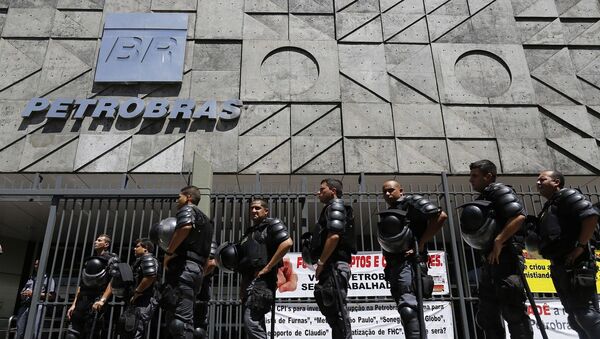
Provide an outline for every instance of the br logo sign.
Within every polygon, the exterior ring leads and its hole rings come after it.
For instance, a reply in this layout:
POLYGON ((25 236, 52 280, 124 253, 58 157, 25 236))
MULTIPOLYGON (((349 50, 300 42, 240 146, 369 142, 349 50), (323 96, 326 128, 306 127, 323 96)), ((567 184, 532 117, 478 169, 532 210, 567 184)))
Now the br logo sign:
POLYGON ((107 15, 105 22, 95 75, 95 82, 109 82, 113 83, 126 82, 164 82, 171 83, 182 82, 188 19, 187 14, 175 13, 114 13, 107 15))

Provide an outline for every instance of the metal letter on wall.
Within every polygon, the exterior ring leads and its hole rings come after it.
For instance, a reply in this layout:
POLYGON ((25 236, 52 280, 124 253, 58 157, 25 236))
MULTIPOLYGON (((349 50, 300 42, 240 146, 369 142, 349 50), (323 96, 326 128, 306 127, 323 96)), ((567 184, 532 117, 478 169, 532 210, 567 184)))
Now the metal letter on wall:
POLYGON ((183 13, 112 13, 106 17, 97 65, 95 78, 95 82, 182 82, 187 30, 188 15, 183 13))

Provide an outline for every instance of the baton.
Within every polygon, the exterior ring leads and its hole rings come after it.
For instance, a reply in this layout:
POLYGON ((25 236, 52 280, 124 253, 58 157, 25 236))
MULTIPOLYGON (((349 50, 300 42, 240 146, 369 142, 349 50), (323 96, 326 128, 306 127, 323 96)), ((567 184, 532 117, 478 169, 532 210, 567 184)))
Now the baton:
POLYGON ((338 293, 336 293, 338 305, 339 307, 340 313, 343 319, 343 323, 342 327, 344 335, 344 338, 346 338, 348 334, 346 332, 345 322, 348 318, 349 316, 344 304, 343 300, 339 292, 341 290, 339 285, 338 278, 337 280, 338 276, 336 269, 333 265, 331 265, 332 269, 332 275, 334 282, 334 286, 338 293))
POLYGON ((417 300, 417 308, 419 323, 419 333, 420 331, 419 337, 422 339, 426 339, 426 333, 424 316, 423 299, 423 290, 421 273, 421 269, 419 259, 418 242, 415 238, 415 255, 414 262, 416 266, 416 278, 417 296, 416 294, 417 300))
POLYGON ((276 292, 274 292, 273 301, 271 307, 271 339, 274 339, 275 323, 275 312, 276 296, 276 292))
POLYGON ((94 310, 92 312, 94 316, 93 319, 89 337, 90 339, 94 339, 95 335, 95 330, 97 323, 99 312, 94 310))
POLYGON ((537 325, 540 331, 543 338, 544 339, 548 339, 548 338, 544 324, 539 313, 535 302, 534 297, 531 291, 523 271, 522 273, 521 271, 520 277, 524 285, 527 297, 529 301, 536 319, 537 323, 537 325))

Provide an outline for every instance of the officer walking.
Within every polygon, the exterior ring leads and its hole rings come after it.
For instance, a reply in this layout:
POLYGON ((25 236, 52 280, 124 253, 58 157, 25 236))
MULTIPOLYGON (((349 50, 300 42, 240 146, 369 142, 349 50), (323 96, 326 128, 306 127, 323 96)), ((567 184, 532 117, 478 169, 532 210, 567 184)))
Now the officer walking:
POLYGON ((200 338, 204 339, 208 337, 209 315, 209 304, 212 293, 212 282, 217 264, 215 260, 216 251, 218 247, 217 242, 213 240, 211 243, 211 250, 207 261, 204 268, 204 274, 201 288, 196 298, 196 301, 194 315, 194 326, 201 335, 200 338))
POLYGON ((134 338, 139 339, 143 338, 148 324, 152 317, 156 308, 157 303, 154 297, 154 287, 158 273, 158 261, 152 254, 154 251, 154 244, 148 239, 143 238, 137 240, 134 251, 136 259, 133 268, 136 284, 130 303, 135 308, 135 312, 138 318, 137 327, 134 338))
POLYGON ((352 207, 344 205, 342 198, 343 188, 341 181, 332 178, 328 178, 321 181, 318 198, 325 206, 322 210, 311 241, 311 257, 317 259, 316 278, 318 282, 315 287, 315 298, 321 312, 332 330, 332 339, 339 339, 352 338, 351 324, 347 309, 347 299, 348 284, 350 277, 350 267, 351 257, 356 251, 353 223, 352 207))
POLYGON ((484 331, 486 338, 506 338, 502 318, 507 322, 511 338, 533 338, 533 332, 526 310, 525 301, 526 297, 522 277, 524 268, 523 263, 522 251, 515 243, 513 236, 520 230, 525 218, 525 214, 523 205, 511 187, 500 183, 496 183, 497 170, 495 164, 488 160, 480 160, 470 164, 470 176, 469 181, 473 189, 481 194, 478 198, 464 208, 461 217, 461 225, 464 239, 473 247, 481 251, 482 257, 482 271, 479 277, 479 308, 477 316, 477 323, 484 331), (483 214, 490 216, 482 226, 478 224, 483 214))
POLYGON ((386 279, 390 284, 390 288, 400 314, 406 339, 417 339, 426 336, 420 330, 418 302, 415 287, 417 283, 416 279, 421 279, 424 283, 423 294, 427 297, 431 296, 433 289, 433 278, 427 275, 428 261, 426 245, 442 227, 448 216, 438 206, 420 195, 404 195, 400 183, 394 180, 385 181, 382 188, 385 200, 389 206, 388 210, 380 213, 380 219, 378 237, 386 261, 385 274, 386 279), (417 275, 416 265, 420 265, 421 277, 417 275), (418 244, 418 254, 415 249, 415 239, 418 244))
POLYGON ((195 297, 199 291, 202 281, 203 269, 210 252, 213 229, 209 218, 196 206, 199 202, 201 197, 199 189, 194 186, 186 186, 180 190, 177 202, 176 226, 166 251, 163 266, 165 270, 165 280, 166 286, 161 297, 161 304, 165 309, 169 332, 174 339, 191 339, 198 335, 194 330, 194 311, 195 297))
POLYGON ((243 307, 243 319, 247 339, 267 339, 264 317, 269 312, 274 301, 277 279, 277 269, 280 265, 283 258, 293 245, 287 228, 281 220, 269 217, 269 210, 266 201, 260 199, 256 199, 251 202, 250 209, 250 217, 252 221, 252 226, 248 228, 239 243, 240 253, 238 271, 241 275, 240 293, 243 307))
POLYGON ((580 338, 600 338, 600 311, 596 287, 596 266, 594 250, 590 244, 590 240, 597 226, 599 212, 592 205, 581 193, 574 189, 564 188, 565 182, 563 174, 558 171, 548 171, 540 172, 537 181, 537 186, 539 191, 547 200, 541 212, 538 229, 539 243, 539 250, 543 257, 551 260, 550 272, 558 295, 568 315, 568 321, 570 325, 578 334, 580 338))
POLYGON ((111 277, 110 272, 113 266, 120 262, 116 254, 109 252, 111 242, 111 238, 106 234, 100 234, 94 242, 95 255, 87 258, 84 261, 81 276, 81 282, 77 289, 74 302, 67 312, 67 318, 71 321, 67 332, 66 339, 88 338, 90 335, 94 338, 102 338, 107 336, 107 333, 102 333, 108 326, 108 319, 103 317, 106 302, 112 294, 112 288, 110 283, 111 277))

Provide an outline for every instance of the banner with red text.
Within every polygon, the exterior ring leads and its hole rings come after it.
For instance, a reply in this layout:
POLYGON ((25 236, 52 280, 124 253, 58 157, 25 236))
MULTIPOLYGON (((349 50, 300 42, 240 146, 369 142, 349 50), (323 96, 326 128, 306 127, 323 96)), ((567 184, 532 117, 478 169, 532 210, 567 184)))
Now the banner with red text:
MULTIPOLYGON (((331 338, 331 330, 315 303, 277 303, 275 315, 275 338, 289 338, 318 339, 331 338)), ((399 314, 394 303, 388 302, 384 303, 371 303, 349 304, 348 307, 351 320, 352 334, 354 339, 371 338, 385 339, 390 338, 404 338, 404 333, 399 314)), ((454 338, 454 331, 451 304, 445 301, 424 302, 424 312, 428 339, 439 339, 454 338)), ((270 338, 270 330, 271 312, 265 316, 267 332, 270 338)))
MULTIPOLYGON (((370 296, 391 296, 389 289, 389 284, 385 281, 384 268, 386 264, 383 255, 379 252, 361 252, 352 256, 351 271, 352 275, 349 284, 349 297, 370 296)), ((284 258, 284 265, 278 271, 278 287, 277 298, 314 297, 314 288, 317 282, 315 278, 315 272, 303 264, 301 253, 288 253, 284 258)), ((434 295, 449 295, 449 289, 445 251, 430 251, 429 256, 429 275, 433 276, 434 282, 434 295)))
MULTIPOLYGON (((578 338, 577 333, 569 326, 567 318, 567 313, 565 312, 560 300, 548 300, 546 301, 536 301, 536 305, 540 314, 542 321, 544 324, 549 339, 555 339, 578 338)), ((542 339, 541 333, 536 324, 536 320, 531 306, 527 302, 528 312, 533 325, 534 335, 534 339, 542 339)))

